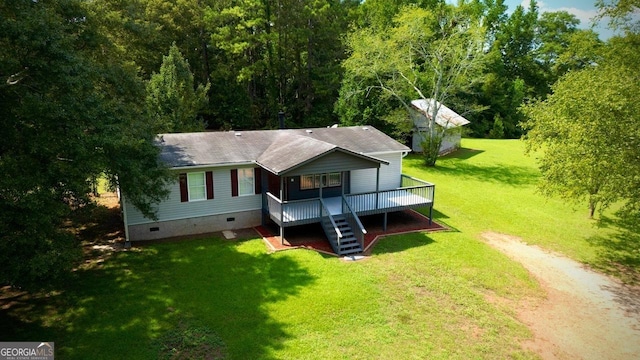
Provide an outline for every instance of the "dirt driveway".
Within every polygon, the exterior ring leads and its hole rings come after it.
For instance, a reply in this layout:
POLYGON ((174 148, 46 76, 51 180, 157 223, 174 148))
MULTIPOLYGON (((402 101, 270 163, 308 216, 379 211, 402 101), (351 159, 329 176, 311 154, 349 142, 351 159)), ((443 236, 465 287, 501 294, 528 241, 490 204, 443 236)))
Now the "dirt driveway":
POLYGON ((517 237, 485 231, 482 236, 486 242, 521 264, 538 280, 547 293, 547 298, 537 303, 523 305, 518 311, 520 320, 532 330, 535 338, 522 345, 535 352, 545 359, 640 359, 640 291, 622 285, 614 279, 587 269, 584 265, 560 255, 546 251, 537 246, 528 245, 517 237))

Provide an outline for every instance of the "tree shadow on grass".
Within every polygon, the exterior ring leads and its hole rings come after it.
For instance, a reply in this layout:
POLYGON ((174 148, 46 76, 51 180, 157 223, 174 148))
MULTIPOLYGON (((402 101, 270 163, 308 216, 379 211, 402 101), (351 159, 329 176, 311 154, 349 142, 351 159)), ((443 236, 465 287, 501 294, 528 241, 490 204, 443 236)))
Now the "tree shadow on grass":
POLYGON ((436 164, 435 169, 439 172, 455 178, 477 180, 487 182, 500 183, 504 185, 515 186, 529 185, 534 184, 538 181, 539 173, 533 168, 529 167, 512 165, 508 166, 488 165, 479 166, 462 161, 450 161, 444 164, 441 162, 436 164))
POLYGON ((597 259, 591 265, 601 270, 614 275, 619 278, 625 283, 633 285, 640 285, 640 224, 637 219, 626 217, 619 213, 612 217, 602 216, 599 222, 599 226, 611 230, 605 235, 596 235, 586 240, 597 247, 597 259))
POLYGON ((454 158, 458 159, 465 160, 469 159, 486 151, 482 150, 466 148, 459 148, 459 149, 446 155, 441 157, 441 159, 445 159, 454 158))
POLYGON ((160 244, 119 252, 99 263, 78 269, 64 290, 46 295, 24 295, 0 300, 1 337, 3 341, 55 341, 57 356, 73 359, 156 358, 158 354, 153 341, 185 321, 210 328, 224 341, 231 358, 272 358, 271 350, 280 348, 284 341, 295 336, 287 331, 286 325, 271 317, 269 308, 298 293, 300 289, 314 282, 314 278, 309 271, 290 257, 267 255, 260 241, 232 241, 210 238, 206 239, 160 244))

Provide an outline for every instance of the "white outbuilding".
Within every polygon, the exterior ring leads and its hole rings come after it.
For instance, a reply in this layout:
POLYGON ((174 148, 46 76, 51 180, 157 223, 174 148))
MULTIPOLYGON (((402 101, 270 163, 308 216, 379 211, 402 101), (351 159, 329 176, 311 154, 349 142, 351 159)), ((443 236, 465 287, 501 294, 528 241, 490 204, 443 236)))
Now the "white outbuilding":
POLYGON ((438 107, 437 116, 435 122, 438 126, 445 129, 445 132, 440 149, 439 154, 445 154, 456 150, 460 147, 461 135, 461 127, 470 123, 468 120, 446 106, 433 99, 420 99, 411 101, 413 112, 412 116, 414 124, 414 132, 412 138, 412 150, 415 152, 422 152, 422 136, 419 134, 428 131, 429 121, 433 112, 433 107, 438 107))

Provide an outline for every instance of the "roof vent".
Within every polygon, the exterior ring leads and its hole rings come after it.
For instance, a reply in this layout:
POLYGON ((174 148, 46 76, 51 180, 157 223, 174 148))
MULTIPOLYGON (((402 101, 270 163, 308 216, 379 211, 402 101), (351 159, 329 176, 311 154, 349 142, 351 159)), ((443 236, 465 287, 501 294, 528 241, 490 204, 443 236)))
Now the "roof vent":
POLYGON ((369 130, 369 128, 368 127, 364 127, 361 129, 365 130, 369 130))
POLYGON ((309 129, 308 130, 307 128, 306 133, 311 134, 309 133, 313 133, 313 130, 309 129))
POLYGON ((234 136, 235 135, 236 136, 240 136, 243 134, 239 132, 235 132, 234 136))

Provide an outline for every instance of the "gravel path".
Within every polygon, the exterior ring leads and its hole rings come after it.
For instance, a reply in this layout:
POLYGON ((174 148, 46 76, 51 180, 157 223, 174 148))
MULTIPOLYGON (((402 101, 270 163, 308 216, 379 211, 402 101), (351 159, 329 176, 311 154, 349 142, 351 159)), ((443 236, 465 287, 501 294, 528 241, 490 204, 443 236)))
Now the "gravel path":
POLYGON ((527 305, 518 310, 520 320, 530 328, 534 335, 534 339, 522 345, 539 354, 543 359, 640 359, 640 291, 623 286, 616 280, 588 269, 584 265, 560 255, 548 252, 537 246, 528 245, 519 238, 512 236, 485 231, 482 235, 486 242, 521 264, 537 279, 548 295, 543 301, 527 305))

